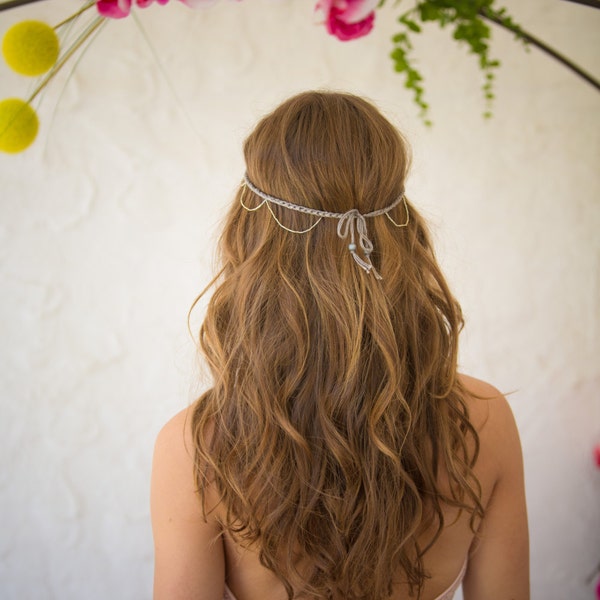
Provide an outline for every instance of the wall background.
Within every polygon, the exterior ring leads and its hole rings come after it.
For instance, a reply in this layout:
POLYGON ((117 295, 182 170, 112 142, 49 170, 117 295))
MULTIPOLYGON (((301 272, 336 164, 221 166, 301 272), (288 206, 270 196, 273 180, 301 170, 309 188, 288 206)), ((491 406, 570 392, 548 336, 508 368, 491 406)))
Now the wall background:
MULTIPOLYGON (((461 355, 462 370, 491 381, 509 396, 522 434, 530 515, 533 599, 582 600, 593 597, 591 575, 600 555, 600 473, 593 465, 591 449, 600 439, 600 235, 600 96, 588 85, 535 50, 525 53, 504 31, 494 30, 493 53, 502 59, 493 120, 484 121, 477 62, 433 26, 419 39, 415 52, 425 79, 434 127, 427 131, 387 57, 394 28, 391 6, 379 13, 375 32, 361 40, 342 45, 312 21, 313 2, 254 0, 193 11, 176 2, 136 12, 168 77, 168 83, 133 18, 110 23, 90 47, 67 83, 65 73, 46 91, 39 110, 42 126, 37 144, 21 156, 0 155, 0 533, 0 596, 4 599, 142 599, 151 597, 152 555, 148 492, 153 439, 164 422, 193 399, 203 384, 195 366, 194 345, 186 330, 186 310, 210 277, 218 223, 243 172, 240 143, 260 116, 295 91, 323 87, 349 90, 371 97, 413 142, 414 165, 407 192, 431 222, 441 261, 467 316, 461 355)), ((567 2, 506 0, 515 19, 597 75, 600 70, 599 49, 600 11, 567 2)), ((14 22, 30 16, 56 23, 77 9, 72 2, 61 0, 1 13, 0 35, 14 22)), ((31 85, 0 64, 0 98, 27 95, 31 85)))

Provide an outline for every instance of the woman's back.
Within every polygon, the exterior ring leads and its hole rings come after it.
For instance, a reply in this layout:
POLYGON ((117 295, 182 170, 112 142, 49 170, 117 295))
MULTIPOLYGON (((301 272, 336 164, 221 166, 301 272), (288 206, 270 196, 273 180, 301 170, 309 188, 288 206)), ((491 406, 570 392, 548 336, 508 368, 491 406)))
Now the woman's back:
MULTIPOLYGON (((470 395, 469 406, 473 421, 479 433, 481 448, 475 471, 481 484, 486 516, 480 532, 475 536, 470 527, 468 514, 447 506, 444 511, 446 525, 437 540, 424 557, 425 568, 430 576, 423 586, 421 600, 436 600, 451 588, 466 567, 463 585, 464 600, 525 600, 529 597, 527 524, 519 439, 511 412, 505 399, 492 386, 470 377, 460 376, 470 395)), ((226 595, 224 581, 236 600, 287 600, 285 587, 270 570, 261 565, 256 551, 242 548, 220 529, 225 516, 221 506, 209 514, 207 523, 203 522, 193 479, 193 444, 189 409, 180 413, 165 426, 157 440, 153 484, 153 507, 155 534, 165 542, 157 554, 155 600, 221 600, 226 595), (209 541, 205 549, 198 542, 204 539, 209 541)), ((389 600, 407 600, 411 598, 407 586, 396 586, 389 600)), ((423 534, 423 545, 431 535, 430 531, 423 534)), ((214 490, 209 496, 214 500, 217 494, 214 490)))

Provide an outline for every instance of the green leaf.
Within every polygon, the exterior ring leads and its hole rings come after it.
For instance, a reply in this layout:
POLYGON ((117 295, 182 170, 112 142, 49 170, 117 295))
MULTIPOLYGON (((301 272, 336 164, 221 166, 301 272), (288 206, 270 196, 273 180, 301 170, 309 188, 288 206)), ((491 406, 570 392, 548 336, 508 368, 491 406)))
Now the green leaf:
POLYGON ((404 42, 407 38, 407 36, 405 33, 401 32, 392 36, 392 40, 395 44, 399 44, 404 42))
POLYGON ((410 19, 405 15, 404 15, 398 19, 400 23, 404 24, 407 28, 416 33, 420 33, 422 31, 420 26, 414 21, 410 19))
POLYGON ((443 19, 443 14, 441 9, 430 2, 422 2, 418 7, 420 17, 422 21, 434 21, 443 19))

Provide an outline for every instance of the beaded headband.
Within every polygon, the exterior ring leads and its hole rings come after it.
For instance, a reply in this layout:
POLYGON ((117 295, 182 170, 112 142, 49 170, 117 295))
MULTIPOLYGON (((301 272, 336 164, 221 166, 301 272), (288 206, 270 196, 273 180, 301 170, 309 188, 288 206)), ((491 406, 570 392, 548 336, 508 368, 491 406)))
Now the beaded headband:
POLYGON ((266 205, 273 218, 281 228, 292 233, 302 234, 310 231, 324 218, 333 218, 338 219, 337 233, 340 238, 345 239, 350 235, 350 241, 348 248, 354 260, 368 274, 372 272, 377 279, 382 279, 371 262, 370 255, 373 250, 373 244, 368 236, 366 218, 384 215, 397 227, 406 227, 409 222, 409 212, 404 192, 387 207, 363 214, 356 209, 352 209, 344 213, 339 213, 320 210, 298 205, 267 194, 255 186, 245 173, 243 184, 255 194, 262 198, 262 202, 253 209, 245 206, 240 196, 240 202, 243 208, 249 212, 253 212, 266 205), (285 226, 279 221, 271 208, 270 203, 298 212, 318 217, 317 221, 305 230, 293 230, 285 226), (406 219, 404 223, 397 223, 388 213, 403 201, 406 214, 406 219), (356 234, 358 234, 359 244, 363 253, 363 258, 357 254, 356 234))

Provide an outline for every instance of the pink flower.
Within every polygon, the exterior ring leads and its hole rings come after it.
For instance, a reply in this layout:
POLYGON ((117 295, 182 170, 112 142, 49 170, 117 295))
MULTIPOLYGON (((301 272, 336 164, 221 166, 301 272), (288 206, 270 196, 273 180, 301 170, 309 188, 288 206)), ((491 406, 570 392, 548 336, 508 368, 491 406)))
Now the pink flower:
MULTIPOLYGON (((96 4, 99 14, 105 17, 116 19, 127 17, 131 10, 132 0, 97 0, 96 4)), ((212 5, 217 0, 180 0, 191 8, 195 8, 212 5)), ((145 8, 156 2, 162 5, 166 4, 170 0, 135 0, 136 5, 141 8, 145 8)))
POLYGON ((316 6, 316 10, 324 14, 326 27, 329 33, 342 41, 346 41, 358 38, 368 34, 372 30, 374 22, 375 15, 374 11, 378 4, 379 0, 319 0, 316 6))

